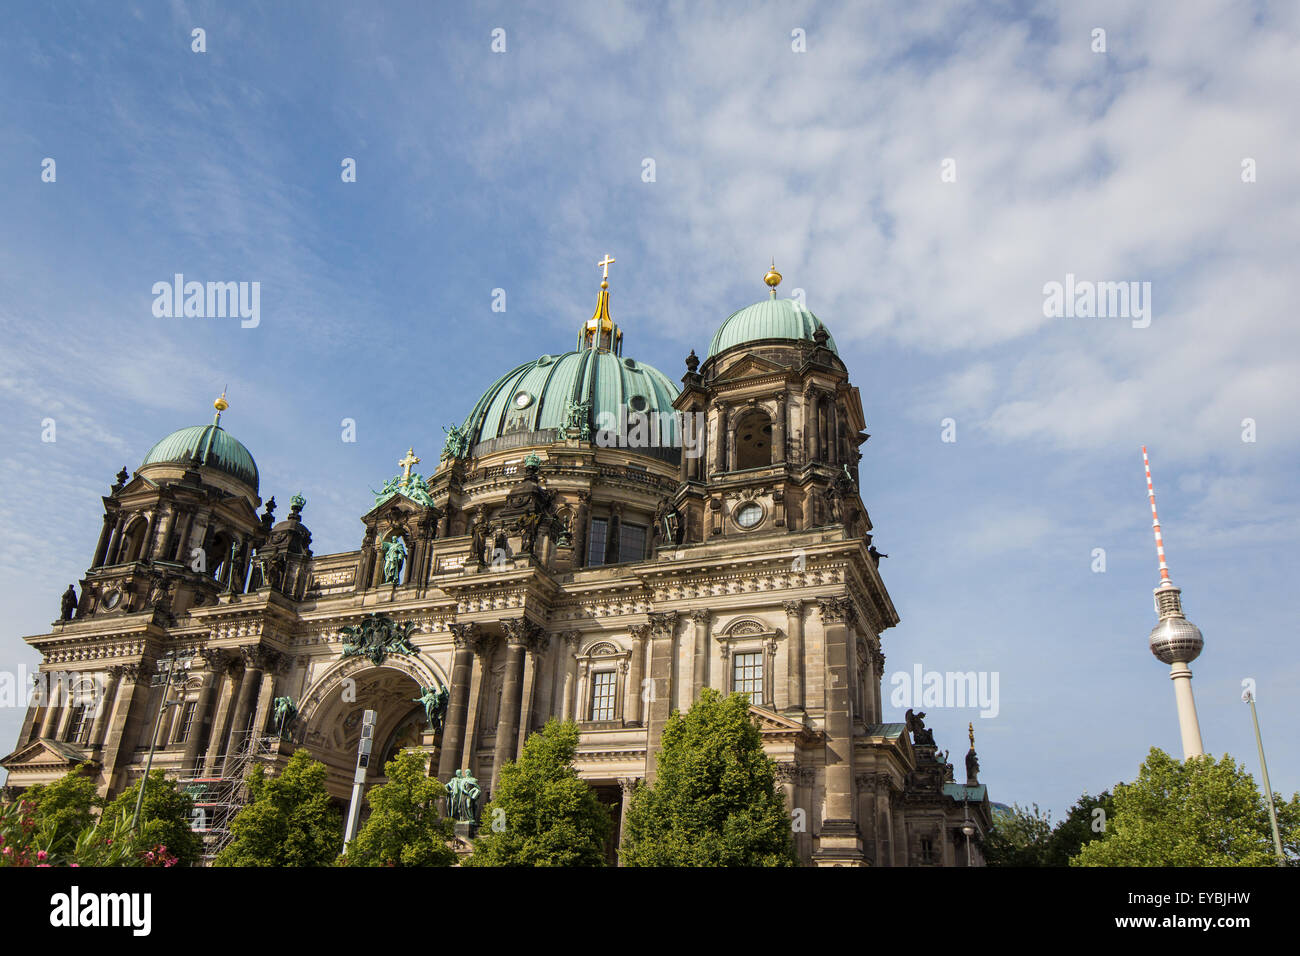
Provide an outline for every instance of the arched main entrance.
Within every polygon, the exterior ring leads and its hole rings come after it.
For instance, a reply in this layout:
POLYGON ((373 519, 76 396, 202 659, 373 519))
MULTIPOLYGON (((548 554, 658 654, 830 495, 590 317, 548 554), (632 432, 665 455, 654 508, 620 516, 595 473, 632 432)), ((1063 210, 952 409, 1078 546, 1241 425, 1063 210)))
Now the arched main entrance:
POLYGON ((432 755, 432 766, 435 770, 441 735, 428 726, 424 706, 418 701, 425 686, 446 686, 446 681, 429 663, 404 656, 391 656, 378 667, 362 657, 345 660, 325 674, 305 695, 303 713, 305 728, 302 745, 328 768, 327 787, 332 795, 345 800, 351 793, 364 710, 376 710, 375 741, 367 774, 367 786, 384 781, 384 765, 403 749, 421 750, 432 755))

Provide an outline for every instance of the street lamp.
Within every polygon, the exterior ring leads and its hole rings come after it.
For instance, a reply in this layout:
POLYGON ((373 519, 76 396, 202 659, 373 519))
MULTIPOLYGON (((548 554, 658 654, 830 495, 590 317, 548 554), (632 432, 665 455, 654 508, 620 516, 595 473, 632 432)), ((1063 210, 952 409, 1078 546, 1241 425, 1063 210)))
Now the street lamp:
POLYGON ((1262 777, 1266 794, 1275 851, 1279 866, 1286 866, 1286 860, 1281 843, 1273 796, 1267 770, 1255 703, 1255 696, 1253 690, 1249 687, 1242 693, 1242 700, 1248 703, 1250 707, 1261 765, 1262 777))
MULTIPOLYGON (((167 700, 172 684, 172 680, 178 662, 175 651, 168 651, 159 661, 166 660, 168 665, 165 676, 161 683, 163 688, 161 700, 150 737, 150 744, 145 767, 131 823, 132 830, 136 829, 140 816, 152 762, 156 748, 158 734, 164 711, 170 706, 179 706, 183 701, 179 700, 171 701, 167 700)), ((181 664, 182 671, 188 671, 193 663, 188 656, 181 664)), ((154 685, 159 682, 155 678, 154 685)))
POLYGON ((970 843, 970 839, 976 832, 976 828, 970 820, 968 810, 968 800, 969 796, 968 792, 964 790, 963 801, 963 807, 964 821, 960 831, 966 836, 966 864, 968 868, 971 866, 970 843))

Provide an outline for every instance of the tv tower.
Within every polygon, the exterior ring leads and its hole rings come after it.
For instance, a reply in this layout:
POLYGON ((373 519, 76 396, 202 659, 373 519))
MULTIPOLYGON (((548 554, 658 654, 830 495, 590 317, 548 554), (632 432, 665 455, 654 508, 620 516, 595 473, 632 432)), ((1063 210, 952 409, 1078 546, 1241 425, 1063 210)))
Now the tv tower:
POLYGON ((1158 518, 1147 450, 1142 447, 1161 580, 1159 586, 1154 589, 1155 607, 1159 620, 1150 633, 1149 645, 1154 657, 1171 666, 1184 758, 1204 755, 1200 730, 1191 685, 1192 672, 1187 665, 1199 656, 1204 646, 1202 632, 1183 615, 1180 599, 1181 590, 1172 583, 1167 566, 1160 524, 1158 518))

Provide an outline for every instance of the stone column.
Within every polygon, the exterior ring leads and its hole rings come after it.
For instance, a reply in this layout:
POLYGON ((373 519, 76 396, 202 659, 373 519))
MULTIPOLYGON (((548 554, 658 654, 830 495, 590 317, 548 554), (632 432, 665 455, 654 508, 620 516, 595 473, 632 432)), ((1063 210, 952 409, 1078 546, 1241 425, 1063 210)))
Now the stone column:
POLYGON ((565 721, 575 720, 574 696, 577 682, 577 663, 576 656, 579 646, 581 635, 576 631, 568 631, 563 636, 564 643, 562 652, 563 674, 562 684, 561 719, 565 721))
POLYGON ((237 658, 227 656, 221 678, 216 707, 210 733, 205 763, 209 773, 215 772, 217 760, 225 750, 229 729, 232 708, 239 681, 237 677, 237 658))
POLYGON ((728 455, 727 442, 728 431, 728 412, 725 406, 718 405, 716 423, 714 427, 716 442, 716 472, 723 472, 727 471, 728 455))
POLYGON ((530 629, 536 626, 525 618, 503 619, 501 623, 506 632, 506 665, 503 679, 501 703, 497 727, 490 792, 495 794, 502 766, 508 761, 514 759, 516 740, 519 727, 522 692, 523 668, 526 646, 531 637, 530 629))
POLYGON ((519 729, 513 759, 517 760, 521 757, 524 743, 532 727, 533 706, 539 680, 539 660, 543 655, 547 640, 546 634, 535 633, 526 645, 523 673, 519 729))
POLYGON ((118 563, 120 552, 122 548, 127 515, 120 512, 115 526, 108 550, 106 565, 110 566, 118 563))
POLYGON ((694 627, 693 668, 690 699, 688 705, 694 703, 703 688, 709 686, 709 636, 711 612, 706 609, 697 609, 690 612, 694 627))
POLYGON ((786 433, 787 421, 787 392, 783 390, 776 394, 776 414, 773 419, 772 450, 772 463, 784 463, 787 459, 786 433))
POLYGON ((107 552, 114 525, 112 512, 106 512, 103 517, 103 524, 94 555, 91 567, 96 568, 101 566, 104 562, 107 552))
POLYGON ((157 524, 161 505, 156 505, 151 511, 147 523, 141 549, 140 560, 149 560, 152 556, 154 549, 154 539, 157 529, 157 524))
MULTIPOLYGON (((625 777, 618 779, 621 792, 621 800, 617 839, 619 848, 623 847, 627 818, 637 781, 636 778, 625 777)), ((621 858, 618 865, 622 865, 621 858)))
POLYGON ((620 530, 623 507, 621 503, 615 502, 611 504, 607 535, 605 564, 616 564, 621 560, 620 553, 620 530))
POLYGON ((244 672, 229 729, 226 750, 226 754, 234 754, 239 752, 247 741, 243 738, 256 698, 256 693, 263 677, 264 661, 260 646, 246 646, 239 649, 244 661, 244 672))
POLYGON ((776 706, 776 657, 778 650, 778 642, 773 639, 764 643, 763 648, 764 656, 763 689, 763 699, 759 705, 775 710, 776 706))
POLYGON ((650 630, 649 625, 635 625, 630 628, 631 642, 631 653, 630 670, 625 691, 626 702, 624 712, 629 722, 636 725, 642 725, 644 721, 642 689, 646 638, 650 630))
POLYGON ((784 601, 784 607, 787 617, 788 684, 788 711, 805 711, 805 662, 803 612, 803 601, 784 601))
POLYGON ((575 705, 574 720, 580 722, 591 719, 588 710, 589 692, 590 662, 585 660, 580 663, 577 681, 577 698, 575 705))
POLYGON ((168 560, 170 556, 168 552, 168 546, 175 520, 176 510, 174 505, 164 502, 160 506, 163 512, 161 524, 157 532, 156 539, 152 544, 150 553, 162 560, 168 560))
POLYGON ((820 456, 818 421, 818 396, 816 390, 809 388, 804 395, 803 419, 804 423, 804 432, 806 447, 806 461, 810 463, 817 460, 820 456))
POLYGON ((45 679, 49 687, 46 706, 41 726, 40 737, 46 739, 53 739, 56 732, 58 719, 64 696, 64 683, 60 676, 61 672, 45 672, 45 679))
POLYGON ((219 686, 226 661, 223 652, 207 650, 200 652, 207 666, 202 676, 191 725, 189 737, 184 741, 185 745, 182 760, 182 769, 192 769, 196 775, 200 772, 195 765, 198 758, 205 723, 212 705, 215 690, 219 686))
POLYGON ((263 674, 257 695, 253 721, 250 728, 252 736, 255 739, 264 735, 274 695, 275 677, 276 673, 286 662, 278 652, 268 651, 263 658, 263 674))
POLYGON ((823 728, 825 744, 825 815, 821 824, 820 845, 814 861, 821 865, 859 865, 863 862, 862 841, 856 823, 856 794, 851 716, 850 646, 852 606, 847 598, 829 598, 818 601, 823 623, 825 658, 825 715, 823 728))
POLYGON ((111 791, 124 784, 126 769, 132 760, 143 729, 147 735, 146 705, 149 695, 149 678, 152 673, 152 666, 141 662, 122 666, 125 685, 119 685, 119 703, 115 711, 102 755, 102 767, 111 791))
POLYGON ((588 523, 591 495, 587 492, 581 492, 578 496, 578 502, 575 512, 574 529, 575 563, 576 567, 586 567, 588 552, 588 523))
POLYGON ((122 666, 114 665, 106 668, 106 682, 101 690, 100 704, 92 728, 90 743, 92 747, 98 748, 103 745, 105 734, 112 716, 117 694, 118 683, 123 671, 122 666))
POLYGON ((450 780, 456 769, 460 768, 467 721, 475 645, 478 640, 478 625, 471 623, 454 623, 449 625, 455 647, 450 684, 450 696, 440 752, 437 776, 444 783, 450 780))
POLYGON ((495 647, 495 638, 482 637, 474 645, 479 666, 473 668, 469 699, 470 703, 466 729, 466 738, 460 768, 477 772, 477 755, 479 748, 480 711, 484 694, 484 683, 490 676, 490 665, 495 647))
POLYGON ((61 710, 55 735, 55 739, 66 742, 67 740, 72 718, 75 712, 77 697, 74 686, 69 682, 70 678, 64 682, 63 691, 64 702, 61 710))
POLYGON ((676 654, 676 630, 678 612, 650 612, 651 647, 650 678, 652 682, 652 693, 648 709, 646 767, 644 777, 648 785, 652 786, 657 774, 657 756, 663 730, 672 709, 673 685, 673 666, 676 654))
POLYGON ((825 396, 819 396, 818 402, 817 427, 819 451, 820 457, 829 462, 833 455, 830 443, 830 437, 828 433, 828 424, 830 416, 830 408, 825 396))

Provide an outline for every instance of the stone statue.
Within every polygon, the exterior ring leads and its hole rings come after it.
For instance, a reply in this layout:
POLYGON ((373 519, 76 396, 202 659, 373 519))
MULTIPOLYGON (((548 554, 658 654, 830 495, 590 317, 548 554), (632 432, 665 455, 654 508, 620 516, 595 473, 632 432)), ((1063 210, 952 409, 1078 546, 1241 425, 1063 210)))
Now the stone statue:
POLYGON ((514 530, 519 533, 521 540, 521 553, 528 554, 533 553, 540 517, 537 513, 522 515, 517 521, 514 530))
POLYGON ((933 730, 925 728, 924 724, 925 712, 914 713, 910 708, 906 711, 905 718, 908 731, 912 733, 914 745, 923 745, 934 746, 933 730))
POLYGON ((566 412, 565 429, 574 428, 579 430, 579 439, 585 441, 590 440, 590 402, 579 402, 570 400, 567 405, 566 412))
POLYGON ((407 547, 403 538, 395 537, 383 543, 383 551, 384 583, 399 584, 401 572, 407 555, 407 547))
POLYGON ((370 490, 375 496, 375 505, 378 506, 401 490, 399 486, 401 481, 400 477, 393 477, 386 480, 381 486, 380 491, 370 490))
POLYGON ((873 544, 868 548, 869 555, 878 568, 880 559, 889 557, 889 555, 879 552, 873 544))
POLYGON ((286 696, 273 699, 273 717, 279 736, 283 737, 286 730, 292 725, 298 714, 298 710, 292 698, 286 696))
POLYGON ((484 560, 484 551, 486 547, 489 524, 481 507, 476 510, 471 532, 472 540, 470 554, 471 560, 481 564, 484 560))
POLYGON ((385 615, 377 613, 366 615, 357 625, 348 625, 340 628, 339 634, 343 639, 342 657, 364 656, 377 667, 382 665, 389 653, 418 654, 418 649, 410 642, 410 636, 417 626, 413 621, 397 623, 385 615))
POLYGON ((60 621, 67 621, 71 620, 76 609, 77 603, 77 598, 74 587, 71 583, 62 596, 61 601, 61 606, 60 621))
POLYGON ((449 699, 449 689, 434 686, 434 687, 421 687, 421 696, 412 700, 424 705, 427 726, 437 733, 442 731, 449 699))
POLYGON ((966 762, 967 784, 973 785, 978 783, 979 762, 975 749, 970 749, 966 756, 966 762))
POLYGON ((446 787, 449 797, 449 814, 455 822, 472 823, 477 821, 480 799, 483 793, 476 780, 467 769, 457 769, 446 787))
POLYGON ((455 424, 442 428, 447 436, 444 447, 440 456, 441 460, 464 458, 468 450, 468 434, 459 426, 455 424))

